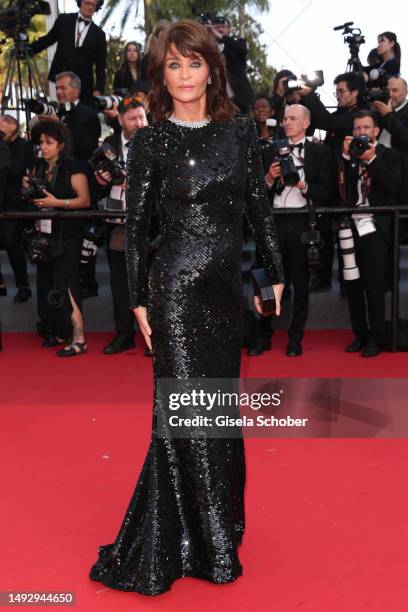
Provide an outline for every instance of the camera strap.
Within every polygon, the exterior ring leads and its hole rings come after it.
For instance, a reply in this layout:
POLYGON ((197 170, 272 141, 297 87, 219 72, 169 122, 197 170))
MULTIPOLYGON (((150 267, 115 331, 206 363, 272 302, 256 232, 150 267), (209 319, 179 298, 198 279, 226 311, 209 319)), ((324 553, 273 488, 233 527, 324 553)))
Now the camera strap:
MULTIPOLYGON (((356 203, 349 201, 346 196, 346 175, 344 159, 340 160, 339 168, 338 181, 339 191, 342 201, 348 205, 354 208, 358 207, 356 203)), ((368 174, 366 164, 361 164, 361 169, 358 175, 358 180, 361 180, 361 192, 364 204, 367 200, 371 190, 372 180, 368 174)))

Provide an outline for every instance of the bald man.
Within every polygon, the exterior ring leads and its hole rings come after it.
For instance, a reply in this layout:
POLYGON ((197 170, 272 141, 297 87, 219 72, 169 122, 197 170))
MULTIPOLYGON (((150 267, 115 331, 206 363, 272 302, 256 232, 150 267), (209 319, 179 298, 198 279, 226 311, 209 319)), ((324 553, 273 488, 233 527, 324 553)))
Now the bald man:
MULTIPOLYGON (((266 179, 271 205, 276 209, 307 209, 307 200, 312 201, 315 206, 325 206, 329 200, 331 187, 331 156, 330 149, 323 145, 313 143, 306 139, 306 131, 310 124, 310 111, 302 105, 294 104, 286 108, 283 122, 285 133, 290 145, 292 159, 298 171, 300 181, 294 186, 286 186, 282 175, 281 164, 277 155, 279 142, 265 152, 264 162, 268 168, 266 179), (270 156, 269 161, 266 156, 270 156)), ((301 234, 309 230, 309 215, 286 215, 276 215, 276 222, 287 282, 293 284, 293 309, 292 318, 288 331, 287 356, 298 356, 302 354, 302 341, 308 312, 309 292, 308 246, 302 243, 301 234)), ((256 336, 248 351, 248 355, 257 355, 270 347, 270 319, 263 317, 256 326, 256 336)))
MULTIPOLYGON (((380 126, 382 129, 378 142, 389 148, 390 147, 394 148, 400 152, 402 160, 403 174, 403 181, 401 190, 398 196, 398 204, 408 206, 408 100, 407 102, 408 89, 406 80, 400 77, 393 77, 388 80, 387 88, 389 93, 389 102, 385 103, 377 101, 372 104, 380 115, 380 126)), ((406 243, 408 240, 408 224, 406 220, 401 223, 400 239, 406 243)))

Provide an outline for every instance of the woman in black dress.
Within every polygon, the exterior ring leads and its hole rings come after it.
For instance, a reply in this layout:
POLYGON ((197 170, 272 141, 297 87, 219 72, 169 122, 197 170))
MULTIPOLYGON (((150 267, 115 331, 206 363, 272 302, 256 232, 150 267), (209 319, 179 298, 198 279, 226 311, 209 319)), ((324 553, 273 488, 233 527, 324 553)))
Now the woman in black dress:
POLYGON ((158 381, 164 377, 184 381, 193 378, 239 378, 243 321, 241 273, 242 219, 244 207, 275 289, 279 313, 283 279, 282 263, 267 195, 257 134, 252 121, 244 116, 234 117, 234 109, 225 92, 225 75, 221 54, 204 27, 194 21, 184 20, 170 26, 154 49, 150 65, 152 88, 149 100, 154 124, 137 131, 128 158, 127 199, 127 256, 131 303, 147 345, 152 348, 155 380, 152 435, 148 452, 137 485, 115 542, 99 548, 99 558, 91 570, 90 577, 114 588, 153 595, 169 590, 174 579, 190 576, 218 583, 232 582, 243 573, 237 552, 244 532, 245 459, 243 438, 195 438, 177 439, 157 435, 158 420, 166 418, 168 407, 158 392, 158 381), (149 222, 154 194, 158 198, 162 223, 163 239, 147 272, 149 222))
POLYGON ((142 59, 139 44, 133 41, 126 44, 122 52, 121 59, 119 67, 114 76, 113 87, 114 90, 122 89, 126 89, 131 93, 133 90, 133 86, 141 77, 141 65, 142 59))
MULTIPOLYGON (((38 230, 51 236, 55 245, 55 257, 48 263, 39 263, 37 270, 37 298, 40 327, 44 336, 43 346, 49 347, 64 343, 68 338, 73 340, 56 354, 61 357, 69 357, 83 354, 86 350, 80 292, 80 262, 83 238, 83 221, 65 218, 64 220, 44 220, 36 222, 38 230)), ((65 126, 58 122, 44 119, 33 131, 32 137, 35 144, 39 144, 41 155, 34 163, 34 174, 43 180, 47 186, 43 197, 34 199, 33 203, 39 209, 56 209, 69 211, 90 207, 90 197, 87 177, 84 168, 70 156, 69 135, 65 126)), ((28 178, 24 177, 23 184, 28 186, 28 178)))

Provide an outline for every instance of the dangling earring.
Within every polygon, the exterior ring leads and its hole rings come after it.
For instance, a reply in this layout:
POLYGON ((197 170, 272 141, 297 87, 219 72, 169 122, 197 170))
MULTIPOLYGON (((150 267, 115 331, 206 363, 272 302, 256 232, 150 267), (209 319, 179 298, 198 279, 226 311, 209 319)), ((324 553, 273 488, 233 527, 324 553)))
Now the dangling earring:
POLYGON ((211 78, 211 74, 208 78, 207 84, 210 85, 211 85, 212 82, 211 78))
POLYGON ((167 87, 167 83, 165 79, 163 82, 164 87, 167 87))

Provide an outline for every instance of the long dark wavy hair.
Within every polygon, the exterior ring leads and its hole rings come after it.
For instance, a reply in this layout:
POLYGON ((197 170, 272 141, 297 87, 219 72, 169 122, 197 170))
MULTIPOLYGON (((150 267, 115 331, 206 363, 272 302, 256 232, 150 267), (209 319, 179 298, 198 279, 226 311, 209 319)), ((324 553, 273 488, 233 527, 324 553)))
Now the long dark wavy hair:
POLYGON ((142 55, 140 46, 137 42, 133 41, 128 41, 122 51, 120 62, 118 69, 118 71, 123 77, 128 71, 130 74, 130 71, 126 55, 127 54, 127 50, 131 45, 136 47, 138 54, 138 58, 136 62, 136 68, 137 78, 140 78, 141 70, 142 55))
POLYGON ((172 45, 185 57, 194 57, 201 56, 207 63, 210 70, 211 84, 207 86, 207 94, 206 99, 208 115, 216 122, 223 123, 231 119, 237 110, 235 106, 226 93, 226 77, 223 59, 216 43, 203 25, 192 20, 183 19, 168 26, 152 48, 149 61, 148 76, 151 82, 151 89, 148 96, 148 107, 154 121, 165 121, 173 109, 173 100, 163 83, 164 79, 164 69, 166 53, 172 45))

